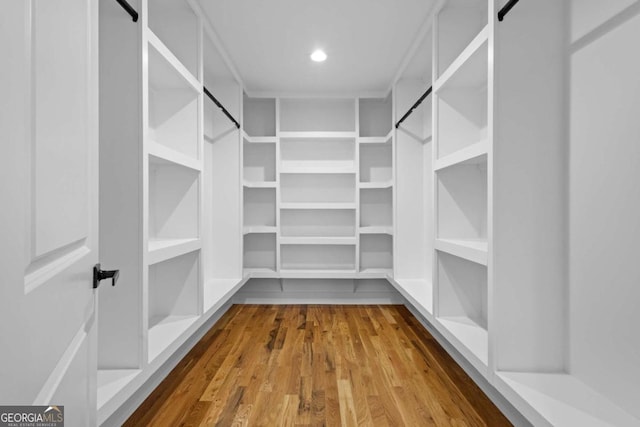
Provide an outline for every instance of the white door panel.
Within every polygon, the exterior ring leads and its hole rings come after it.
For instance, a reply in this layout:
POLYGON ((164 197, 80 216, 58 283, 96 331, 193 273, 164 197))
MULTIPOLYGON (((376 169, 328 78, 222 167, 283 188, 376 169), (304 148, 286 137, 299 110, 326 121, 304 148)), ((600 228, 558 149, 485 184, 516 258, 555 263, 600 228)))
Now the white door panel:
POLYGON ((97 98, 97 0, 9 0, 3 2, 3 12, 0 18, 0 56, 2 60, 0 83, 2 97, 0 113, 0 198, 2 205, 0 214, 0 403, 5 404, 56 404, 65 406, 66 425, 90 426, 96 423, 95 292, 92 288, 92 267, 98 262, 97 227, 97 151, 98 145, 97 98))

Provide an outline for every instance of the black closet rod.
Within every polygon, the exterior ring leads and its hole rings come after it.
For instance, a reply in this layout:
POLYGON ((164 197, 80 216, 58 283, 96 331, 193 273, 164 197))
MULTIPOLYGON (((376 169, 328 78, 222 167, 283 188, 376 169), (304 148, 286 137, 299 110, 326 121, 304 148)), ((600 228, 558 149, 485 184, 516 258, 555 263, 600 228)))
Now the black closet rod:
POLYGON ((498 13, 498 20, 502 22, 504 18, 509 11, 517 4, 519 0, 509 0, 500 10, 498 13))
POLYGON ((427 97, 432 91, 432 86, 430 86, 421 96, 412 106, 402 117, 395 125, 395 128, 398 128, 403 122, 406 118, 410 116, 413 112, 427 97))
POLYGON ((138 21, 138 14, 134 8, 125 0, 116 0, 119 4, 131 17, 134 23, 138 21))
MULTIPOLYGON (((397 129, 407 117, 412 114, 414 110, 418 107, 431 92, 433 87, 429 87, 427 90, 413 105, 402 117, 395 125, 397 129)), ((520 0, 509 0, 498 13, 498 20, 503 22, 504 17, 515 5, 520 0)))
POLYGON ((221 109, 224 114, 233 122, 238 129, 240 128, 240 125, 226 109, 213 95, 206 87, 203 87, 204 91, 204 92, 212 101, 217 107, 221 109))

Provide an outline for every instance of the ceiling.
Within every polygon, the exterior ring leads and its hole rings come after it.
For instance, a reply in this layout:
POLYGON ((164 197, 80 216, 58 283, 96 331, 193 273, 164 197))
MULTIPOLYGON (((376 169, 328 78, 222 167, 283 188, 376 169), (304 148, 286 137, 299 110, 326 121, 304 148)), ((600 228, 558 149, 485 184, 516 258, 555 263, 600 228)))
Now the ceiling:
POLYGON ((253 94, 265 93, 296 94, 356 94, 385 92, 388 88, 436 0, 198 0, 249 92, 253 94), (317 48, 325 49, 328 59, 323 63, 313 63, 308 56, 317 48))

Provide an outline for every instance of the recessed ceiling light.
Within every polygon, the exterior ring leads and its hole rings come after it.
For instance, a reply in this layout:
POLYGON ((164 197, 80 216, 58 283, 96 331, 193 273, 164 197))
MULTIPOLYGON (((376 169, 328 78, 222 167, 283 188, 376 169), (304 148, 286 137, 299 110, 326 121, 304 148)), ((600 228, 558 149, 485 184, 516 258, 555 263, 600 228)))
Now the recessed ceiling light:
POLYGON ((318 49, 313 52, 310 56, 311 60, 315 62, 321 62, 326 61, 327 57, 326 53, 322 50, 318 49))

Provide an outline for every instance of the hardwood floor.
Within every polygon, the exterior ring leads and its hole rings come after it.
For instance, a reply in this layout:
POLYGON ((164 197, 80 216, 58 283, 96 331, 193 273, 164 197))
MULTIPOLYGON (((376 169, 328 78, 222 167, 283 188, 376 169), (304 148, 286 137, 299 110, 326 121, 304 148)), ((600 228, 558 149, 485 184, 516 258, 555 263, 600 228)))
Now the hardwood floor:
POLYGON ((235 305, 214 326, 127 421, 126 426, 356 426, 507 426, 511 424, 462 370, 403 306, 287 306, 235 305))

